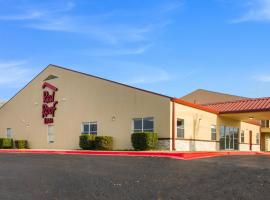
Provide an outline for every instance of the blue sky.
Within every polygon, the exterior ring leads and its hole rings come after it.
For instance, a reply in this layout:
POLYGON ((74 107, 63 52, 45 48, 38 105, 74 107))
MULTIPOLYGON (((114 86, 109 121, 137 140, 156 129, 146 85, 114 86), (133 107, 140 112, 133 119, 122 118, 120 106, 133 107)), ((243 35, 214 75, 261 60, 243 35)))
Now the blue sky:
POLYGON ((270 0, 210 0, 206 1, 190 0, 76 0, 48 0, 44 1, 26 0, 0 0, 0 99, 8 99, 12 96, 46 66, 51 63, 121 82, 175 97, 179 97, 193 90, 200 88, 251 97, 269 96, 270 76, 270 0))

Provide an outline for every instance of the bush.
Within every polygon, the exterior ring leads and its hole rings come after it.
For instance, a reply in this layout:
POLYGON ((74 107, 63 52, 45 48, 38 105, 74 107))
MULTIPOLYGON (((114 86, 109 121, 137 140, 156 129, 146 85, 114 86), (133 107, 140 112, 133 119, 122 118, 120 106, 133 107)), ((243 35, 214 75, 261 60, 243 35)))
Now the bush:
POLYGON ((13 139, 9 138, 0 138, 0 148, 3 149, 12 149, 13 147, 13 139))
POLYGON ((27 149, 28 147, 28 141, 26 140, 15 140, 15 147, 18 149, 27 149))
POLYGON ((140 133, 133 133, 132 136, 131 141, 132 139, 132 144, 135 150, 152 150, 156 148, 158 142, 158 138, 157 133, 147 132, 142 132, 140 133))
POLYGON ((112 150, 113 148, 113 138, 109 136, 97 136, 95 139, 95 146, 97 150, 112 150))
POLYGON ((80 136, 80 140, 79 145, 83 150, 94 150, 95 148, 95 141, 96 135, 92 134, 83 134, 80 136))

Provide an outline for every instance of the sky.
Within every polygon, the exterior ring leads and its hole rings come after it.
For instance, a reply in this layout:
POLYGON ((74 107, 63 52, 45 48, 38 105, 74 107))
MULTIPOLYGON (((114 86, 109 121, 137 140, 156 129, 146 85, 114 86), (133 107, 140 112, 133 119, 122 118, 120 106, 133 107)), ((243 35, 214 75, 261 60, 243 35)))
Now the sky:
POLYGON ((0 99, 8 100, 43 69, 51 63, 116 81, 174 97, 180 97, 199 88, 249 97, 266 97, 270 95, 270 0, 209 0, 205 1, 195 0, 55 0, 38 1, 33 0, 0 0, 0 99))

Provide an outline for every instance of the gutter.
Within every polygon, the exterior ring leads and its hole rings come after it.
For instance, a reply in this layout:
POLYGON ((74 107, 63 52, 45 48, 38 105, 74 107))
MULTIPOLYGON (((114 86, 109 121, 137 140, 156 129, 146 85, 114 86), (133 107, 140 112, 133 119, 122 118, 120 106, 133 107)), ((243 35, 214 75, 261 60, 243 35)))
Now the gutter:
POLYGON ((172 150, 175 151, 176 150, 175 145, 175 128, 176 130, 175 123, 175 103, 172 99, 172 106, 173 104, 172 113, 172 150))

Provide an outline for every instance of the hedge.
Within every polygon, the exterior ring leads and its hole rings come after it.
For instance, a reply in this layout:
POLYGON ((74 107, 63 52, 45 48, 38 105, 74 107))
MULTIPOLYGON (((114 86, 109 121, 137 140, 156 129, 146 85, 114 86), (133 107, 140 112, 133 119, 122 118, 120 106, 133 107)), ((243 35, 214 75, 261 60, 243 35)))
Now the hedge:
POLYGON ((79 145, 83 150, 94 150, 95 148, 95 141, 96 135, 92 134, 83 134, 80 136, 80 140, 79 145))
POLYGON ((13 147, 13 139, 9 138, 0 138, 0 148, 3 149, 12 149, 13 147))
POLYGON ((28 141, 26 140, 15 140, 15 147, 18 149, 27 149, 28 147, 28 141))
POLYGON ((138 133, 133 133, 132 136, 131 141, 132 139, 132 144, 135 150, 151 150, 156 149, 157 144, 158 142, 158 138, 157 133, 149 132, 142 132, 138 133))
POLYGON ((95 139, 95 146, 97 150, 112 150, 113 148, 113 138, 109 136, 97 136, 95 139))

